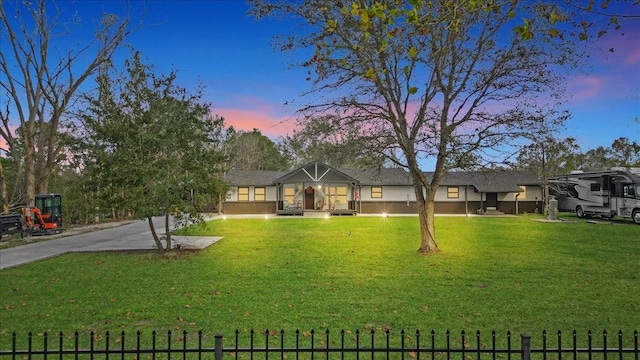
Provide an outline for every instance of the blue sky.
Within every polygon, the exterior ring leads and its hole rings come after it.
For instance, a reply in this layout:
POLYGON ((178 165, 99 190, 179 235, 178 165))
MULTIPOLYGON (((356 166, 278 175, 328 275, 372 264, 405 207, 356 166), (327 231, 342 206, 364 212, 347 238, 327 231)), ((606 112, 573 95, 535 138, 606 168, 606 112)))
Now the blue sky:
MULTIPOLYGON (((141 51, 147 62, 154 64, 162 73, 174 69, 178 71, 178 83, 188 89, 202 83, 215 113, 224 117, 229 124, 241 130, 261 129, 262 133, 273 138, 290 133, 294 125, 296 107, 302 103, 301 94, 311 85, 306 80, 306 69, 290 69, 291 55, 273 50, 273 39, 275 35, 297 31, 293 23, 269 19, 258 21, 246 15, 247 7, 242 0, 202 0, 198 1, 152 0, 145 2, 133 0, 129 5, 134 13, 139 13, 144 6, 147 12, 143 27, 132 34, 127 43, 141 51)), ((560 137, 574 136, 584 151, 599 146, 610 146, 614 139, 624 136, 640 142, 640 95, 640 20, 624 24, 623 33, 611 33, 602 37, 598 47, 589 46, 590 57, 586 59, 592 72, 571 74, 567 84, 568 96, 565 106, 573 114, 560 137)), ((115 0, 95 0, 79 1, 63 0, 56 3, 63 12, 63 19, 77 13, 84 23, 81 27, 72 30, 70 41, 80 41, 91 36, 92 23, 103 11, 122 12, 123 3, 115 0)), ((118 53, 120 60, 129 53, 124 47, 118 53)), ((636 6, 634 12, 640 13, 640 6, 636 6)))

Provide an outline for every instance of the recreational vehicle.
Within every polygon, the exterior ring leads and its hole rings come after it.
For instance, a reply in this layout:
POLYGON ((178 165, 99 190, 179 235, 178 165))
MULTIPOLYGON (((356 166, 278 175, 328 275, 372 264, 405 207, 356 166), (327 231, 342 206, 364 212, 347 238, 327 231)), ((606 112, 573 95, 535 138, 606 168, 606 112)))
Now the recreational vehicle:
POLYGON ((640 168, 613 168, 609 170, 589 172, 575 171, 569 174, 555 177, 549 179, 549 194, 558 199, 558 211, 574 211, 579 218, 595 216, 606 218, 611 218, 615 216, 632 219, 636 224, 640 224, 640 168))

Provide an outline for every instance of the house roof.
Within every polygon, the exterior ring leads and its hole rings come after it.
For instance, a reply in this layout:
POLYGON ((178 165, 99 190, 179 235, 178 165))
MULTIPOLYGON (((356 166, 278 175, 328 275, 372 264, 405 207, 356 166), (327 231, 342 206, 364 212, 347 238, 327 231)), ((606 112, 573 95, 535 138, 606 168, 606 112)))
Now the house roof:
POLYGON ((351 176, 341 171, 322 163, 316 161, 307 164, 280 177, 274 180, 275 183, 298 182, 341 182, 358 183, 359 181, 351 176))
POLYGON ((389 185, 406 186, 413 185, 408 173, 404 169, 398 168, 380 168, 378 169, 341 169, 342 172, 356 179, 358 179, 361 184, 366 185, 389 185))
MULTIPOLYGON (((541 185, 542 183, 533 173, 526 171, 517 171, 505 170, 503 171, 481 171, 469 172, 465 171, 455 172, 450 172, 445 174, 440 184, 444 186, 460 186, 469 185, 473 186, 480 192, 522 192, 520 186, 533 185, 541 185)), ((433 172, 424 172, 425 176, 429 179, 433 177, 433 172)))
POLYGON ((262 186, 274 184, 274 180, 283 176, 289 173, 289 171, 276 171, 254 170, 239 170, 233 169, 228 171, 224 178, 225 182, 235 186, 262 186))
POLYGON ((235 169, 230 170, 225 177, 225 181, 230 184, 236 186, 258 186, 273 185, 277 183, 318 181, 327 182, 342 182, 359 183, 365 185, 410 186, 412 182, 407 172, 400 168, 358 169, 335 169, 321 163, 310 163, 302 167, 292 171, 235 170, 235 169))
MULTIPOLYGON (((362 185, 387 186, 412 186, 412 181, 408 173, 403 168, 355 169, 335 169, 321 163, 314 162, 292 171, 234 170, 230 170, 225 177, 225 181, 234 186, 266 186, 281 183, 308 182, 315 181, 320 182, 343 182, 358 183, 362 185)), ((480 192, 490 193, 495 192, 522 192, 520 186, 535 185, 543 184, 533 173, 526 171, 460 171, 445 173, 440 185, 445 186, 473 186, 480 192)), ((432 178, 434 172, 424 172, 428 180, 432 178)))

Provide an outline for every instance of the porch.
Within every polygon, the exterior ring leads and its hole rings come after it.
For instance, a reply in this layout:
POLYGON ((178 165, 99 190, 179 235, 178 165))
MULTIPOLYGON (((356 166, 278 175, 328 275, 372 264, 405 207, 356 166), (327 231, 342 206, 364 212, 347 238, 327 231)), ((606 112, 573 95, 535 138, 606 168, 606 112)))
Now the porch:
POLYGON ((316 162, 311 163, 276 180, 276 215, 294 215, 319 217, 330 216, 355 215, 357 205, 359 182, 355 179, 339 171, 324 164, 316 162))
POLYGON ((278 207, 276 211, 276 215, 289 216, 321 217, 334 216, 354 216, 358 213, 355 209, 347 208, 333 208, 311 209, 304 209, 298 206, 285 205, 286 201, 281 202, 283 205, 278 207))

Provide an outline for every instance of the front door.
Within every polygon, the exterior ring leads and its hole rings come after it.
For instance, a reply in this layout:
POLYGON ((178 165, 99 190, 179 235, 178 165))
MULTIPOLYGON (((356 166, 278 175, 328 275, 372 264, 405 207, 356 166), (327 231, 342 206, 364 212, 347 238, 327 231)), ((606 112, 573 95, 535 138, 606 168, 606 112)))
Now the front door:
POLYGON ((497 193, 486 193, 486 208, 489 209, 489 208, 496 209, 497 207, 497 193))
POLYGON ((305 209, 312 210, 314 209, 314 189, 312 188, 307 188, 305 191, 305 209))

